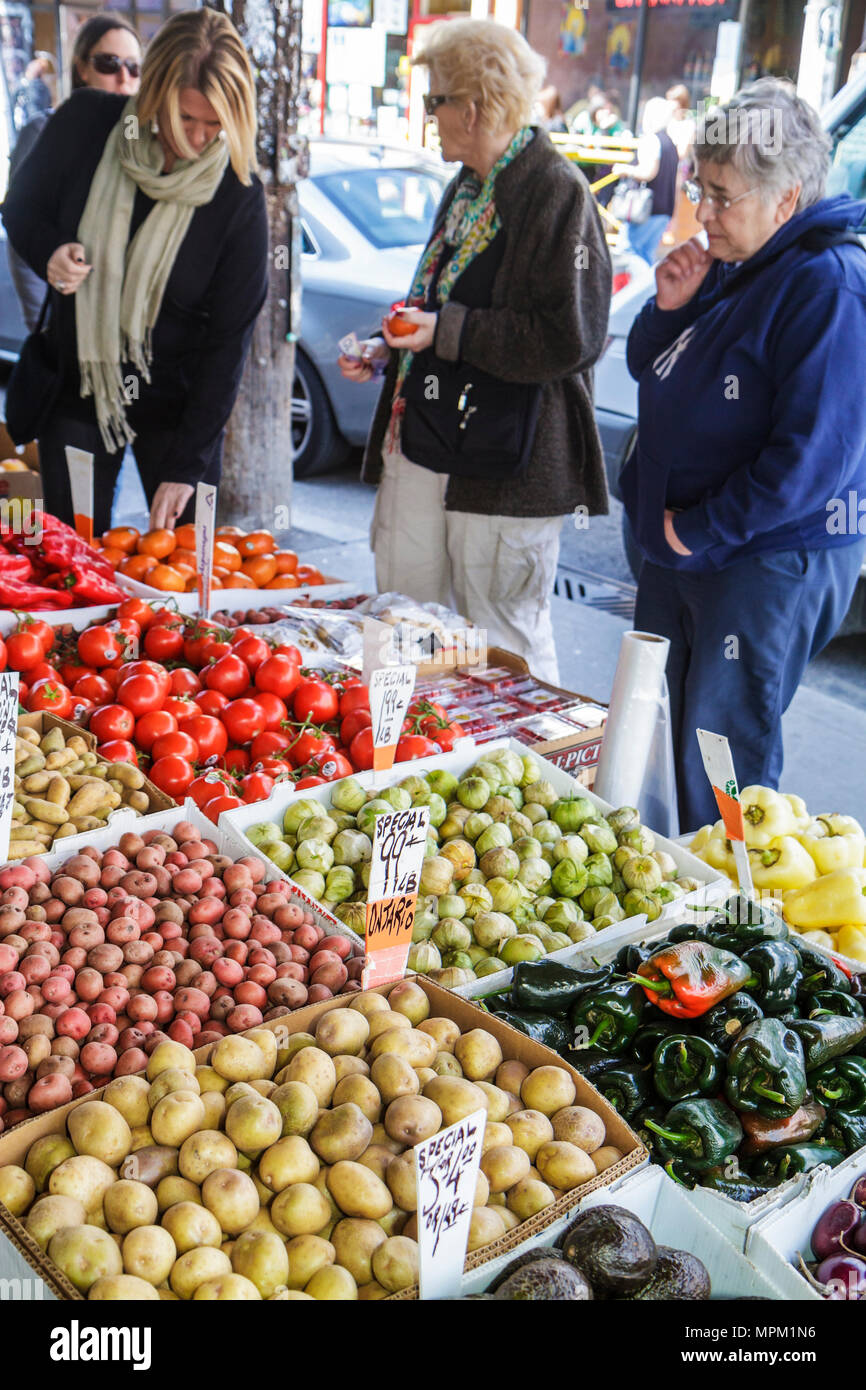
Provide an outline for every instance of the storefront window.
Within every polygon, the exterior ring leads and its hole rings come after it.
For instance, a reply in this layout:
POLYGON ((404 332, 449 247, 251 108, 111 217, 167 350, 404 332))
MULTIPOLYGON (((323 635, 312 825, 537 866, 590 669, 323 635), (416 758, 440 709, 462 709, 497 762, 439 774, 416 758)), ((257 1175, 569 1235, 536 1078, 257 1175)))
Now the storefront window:
POLYGON ((641 105, 651 97, 664 95, 672 85, 683 84, 688 88, 693 109, 697 107, 700 101, 712 95, 712 79, 720 21, 737 19, 739 4, 731 0, 721 3, 686 4, 660 0, 654 5, 651 0, 647 24, 640 90, 641 105))
POLYGON ((746 17, 743 51, 743 82, 767 75, 796 79, 799 66, 803 33, 803 0, 749 0, 746 17))

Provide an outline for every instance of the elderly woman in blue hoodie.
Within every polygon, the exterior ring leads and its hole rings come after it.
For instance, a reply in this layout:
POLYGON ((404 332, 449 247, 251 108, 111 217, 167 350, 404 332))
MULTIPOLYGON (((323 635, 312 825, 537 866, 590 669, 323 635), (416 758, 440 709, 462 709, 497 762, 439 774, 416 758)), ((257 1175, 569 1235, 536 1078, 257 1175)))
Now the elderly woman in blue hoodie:
POLYGON ((638 441, 621 480, 628 519, 644 557, 638 589, 635 626, 670 638, 668 666, 681 824, 691 829, 716 817, 713 795, 702 766, 695 730, 701 726, 729 736, 739 783, 777 786, 782 767, 781 721, 807 665, 837 631, 853 595, 866 545, 858 520, 866 493, 866 255, 853 230, 866 221, 866 204, 842 196, 824 197, 830 146, 814 111, 785 84, 765 78, 704 117, 696 136, 697 178, 686 188, 706 233, 707 250, 696 237, 670 254, 656 269, 657 293, 637 317, 628 340, 628 368, 639 383, 638 441))

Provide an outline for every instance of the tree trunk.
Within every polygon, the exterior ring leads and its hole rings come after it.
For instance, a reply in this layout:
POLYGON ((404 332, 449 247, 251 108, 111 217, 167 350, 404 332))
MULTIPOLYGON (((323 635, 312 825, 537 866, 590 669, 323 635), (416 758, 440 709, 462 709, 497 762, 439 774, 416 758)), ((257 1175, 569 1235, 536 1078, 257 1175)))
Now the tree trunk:
POLYGON ((300 241, 296 180, 306 172, 306 141, 297 136, 297 103, 300 81, 302 0, 211 0, 212 7, 229 14, 244 40, 256 76, 259 173, 265 188, 269 231, 269 295, 257 321, 238 396, 227 430, 218 506, 220 522, 284 532, 290 528, 292 469, 291 406, 295 353, 294 343, 300 325, 300 241))

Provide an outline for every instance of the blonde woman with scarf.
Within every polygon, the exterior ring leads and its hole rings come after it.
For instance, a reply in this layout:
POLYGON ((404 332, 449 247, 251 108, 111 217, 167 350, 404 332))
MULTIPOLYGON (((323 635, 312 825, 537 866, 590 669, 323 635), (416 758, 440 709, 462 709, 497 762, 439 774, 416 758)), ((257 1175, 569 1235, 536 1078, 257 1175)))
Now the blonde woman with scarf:
POLYGON ((543 62, 519 34, 492 21, 454 20, 435 26, 416 62, 429 67, 428 115, 437 120, 443 160, 463 165, 446 190, 407 299, 416 330, 396 338, 384 323, 381 336, 365 342, 365 361, 339 360, 344 375, 365 382, 384 365, 384 384, 366 450, 363 477, 379 484, 372 534, 379 590, 403 590, 418 600, 451 604, 487 631, 489 641, 524 655, 537 677, 557 681, 557 662, 550 612, 563 515, 588 516, 608 511, 603 455, 593 415, 591 369, 604 347, 611 292, 610 262, 600 221, 585 179, 529 121, 543 76, 543 62))
POLYGON ((73 445, 94 454, 94 522, 97 533, 109 528, 114 490, 126 443, 131 443, 151 511, 151 528, 170 527, 192 516, 196 481, 219 482, 224 430, 236 396, 255 319, 264 301, 267 283, 267 224, 262 186, 255 174, 255 91, 249 63, 239 36, 227 17, 208 8, 174 15, 157 33, 144 58, 139 96, 127 99, 92 90, 77 91, 55 112, 19 173, 2 211, 12 246, 53 289, 49 333, 57 364, 57 389, 38 434, 45 509, 71 523, 73 518, 64 446, 73 445))

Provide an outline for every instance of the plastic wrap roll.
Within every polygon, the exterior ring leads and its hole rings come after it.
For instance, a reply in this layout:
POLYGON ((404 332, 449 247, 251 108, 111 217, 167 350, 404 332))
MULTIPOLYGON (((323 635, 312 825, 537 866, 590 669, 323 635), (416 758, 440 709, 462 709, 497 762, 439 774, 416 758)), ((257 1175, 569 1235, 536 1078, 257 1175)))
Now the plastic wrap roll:
POLYGON ((593 789, 600 796, 614 805, 637 805, 641 795, 663 695, 665 670, 670 644, 668 639, 651 633, 630 631, 623 634, 612 690, 601 753, 593 789))

